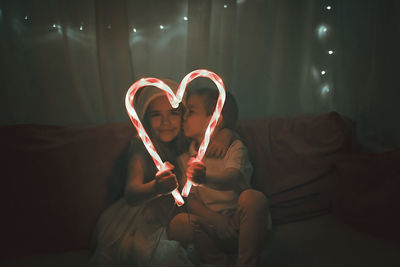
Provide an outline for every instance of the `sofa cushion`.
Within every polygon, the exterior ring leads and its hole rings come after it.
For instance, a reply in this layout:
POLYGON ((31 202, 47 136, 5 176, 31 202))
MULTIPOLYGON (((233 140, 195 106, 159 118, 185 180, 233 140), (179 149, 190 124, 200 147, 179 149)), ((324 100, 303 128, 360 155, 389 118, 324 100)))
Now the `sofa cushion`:
POLYGON ((261 119, 242 121, 238 126, 237 130, 242 137, 249 150, 249 156, 254 166, 253 186, 267 195, 271 204, 272 216, 274 223, 283 223, 306 218, 328 212, 331 204, 332 184, 336 177, 335 162, 343 153, 347 153, 355 149, 354 140, 348 128, 342 118, 335 111, 317 116, 302 116, 290 118, 261 119))
POLYGON ((0 247, 0 256, 7 257, 20 256, 43 252, 51 252, 81 249, 87 249, 89 245, 90 235, 100 213, 104 209, 107 199, 107 183, 115 157, 126 144, 135 131, 129 122, 91 127, 66 127, 31 125, 1 126, 2 139, 0 139, 2 183, 0 187, 0 208, 5 215, 0 222, 0 234, 2 241, 0 247))
POLYGON ((90 257, 89 251, 85 250, 79 251, 71 251, 60 253, 53 253, 49 254, 45 253, 44 254, 26 257, 21 257, 10 259, 4 260, 0 260, 0 266, 15 267, 88 267, 89 255, 90 257))
POLYGON ((339 174, 338 181, 333 202, 333 212, 345 222, 359 230, 376 236, 382 238, 389 239, 400 240, 400 149, 388 152, 376 154, 356 154, 348 155, 336 164, 339 174))
POLYGON ((378 240, 375 238, 355 231, 331 214, 326 215, 274 227, 271 232, 266 247, 263 252, 263 257, 262 266, 287 267, 373 267, 381 266, 390 267, 396 267, 400 266, 400 258, 399 256, 400 246, 399 242, 394 242, 383 240, 378 240))

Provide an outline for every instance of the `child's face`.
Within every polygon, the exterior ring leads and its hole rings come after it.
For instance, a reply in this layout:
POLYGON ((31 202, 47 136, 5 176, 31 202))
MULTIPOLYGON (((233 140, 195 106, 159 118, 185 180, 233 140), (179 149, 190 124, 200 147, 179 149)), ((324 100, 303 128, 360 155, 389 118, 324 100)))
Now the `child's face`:
POLYGON ((153 100, 150 104, 148 109, 148 113, 151 129, 153 136, 159 139, 163 142, 170 142, 174 140, 180 132, 181 126, 181 111, 173 108, 170 104, 166 96, 160 96, 153 100))
POLYGON ((184 117, 183 128, 185 135, 196 140, 200 143, 203 139, 206 128, 209 122, 211 116, 207 116, 207 114, 204 103, 205 99, 205 96, 192 95, 187 99, 186 112, 184 117))

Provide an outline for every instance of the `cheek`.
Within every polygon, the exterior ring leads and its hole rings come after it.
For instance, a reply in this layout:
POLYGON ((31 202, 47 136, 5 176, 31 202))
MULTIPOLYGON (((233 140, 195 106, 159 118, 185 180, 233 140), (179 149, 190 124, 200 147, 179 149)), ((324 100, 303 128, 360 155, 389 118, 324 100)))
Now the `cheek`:
POLYGON ((179 116, 175 116, 171 121, 174 126, 180 128, 182 123, 181 117, 179 116))
POLYGON ((152 129, 156 129, 159 128, 160 122, 160 118, 156 117, 155 118, 151 118, 150 121, 150 122, 152 129))

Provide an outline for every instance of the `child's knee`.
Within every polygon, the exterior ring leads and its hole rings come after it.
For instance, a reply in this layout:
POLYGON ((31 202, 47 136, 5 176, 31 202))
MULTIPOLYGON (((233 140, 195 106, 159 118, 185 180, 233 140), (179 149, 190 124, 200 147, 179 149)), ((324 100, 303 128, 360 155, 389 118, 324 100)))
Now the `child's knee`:
POLYGON ((177 215, 171 220, 167 229, 167 233, 168 239, 173 240, 179 241, 184 248, 190 241, 190 237, 192 236, 192 227, 190 223, 190 219, 189 216, 193 216, 186 213, 181 213, 177 215))
POLYGON ((249 189, 242 192, 239 197, 238 203, 240 207, 252 210, 259 211, 263 211, 268 210, 268 205, 267 200, 264 194, 261 192, 257 190, 251 189, 249 189))

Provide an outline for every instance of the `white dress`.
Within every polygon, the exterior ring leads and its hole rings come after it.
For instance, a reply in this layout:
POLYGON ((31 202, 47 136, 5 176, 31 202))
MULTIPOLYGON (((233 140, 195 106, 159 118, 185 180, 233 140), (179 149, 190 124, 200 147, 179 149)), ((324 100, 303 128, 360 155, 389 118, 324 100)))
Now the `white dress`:
POLYGON ((140 206, 132 207, 123 198, 117 201, 104 211, 99 220, 95 231, 96 241, 96 249, 90 261, 90 266, 104 267, 119 266, 139 267, 146 266, 194 266, 187 257, 186 252, 176 241, 168 240, 166 236, 166 227, 160 222, 163 218, 169 218, 164 214, 171 213, 173 206, 166 207, 166 203, 171 204, 165 198, 172 198, 172 196, 163 196, 140 206))

